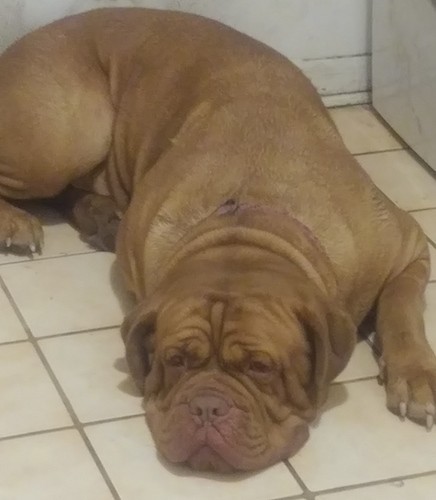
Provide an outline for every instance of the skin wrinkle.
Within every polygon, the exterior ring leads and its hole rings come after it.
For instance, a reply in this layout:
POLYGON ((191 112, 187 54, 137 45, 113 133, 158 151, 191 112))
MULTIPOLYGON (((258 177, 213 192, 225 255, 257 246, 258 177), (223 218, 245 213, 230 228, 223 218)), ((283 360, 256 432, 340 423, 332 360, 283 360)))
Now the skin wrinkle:
POLYGON ((213 350, 215 354, 219 352, 219 347, 222 335, 222 330, 224 323, 226 308, 226 303, 218 301, 211 304, 209 321, 211 326, 211 342, 213 350))
POLYGON ((191 346, 203 347, 209 344, 208 342, 202 342, 201 339, 208 339, 208 334, 205 330, 195 329, 195 333, 191 331, 190 333, 178 334, 180 335, 175 334, 175 341, 171 342, 168 346, 163 346, 164 359, 167 359, 166 353, 170 350, 176 352, 185 357, 190 356, 197 359, 199 363, 204 364, 211 358, 212 354, 210 347, 207 349, 207 353, 202 359, 198 357, 199 355, 199 350, 191 346))
MULTIPOLYGON (((221 390, 219 392, 220 396, 226 400, 228 404, 234 404, 239 409, 245 413, 250 413, 250 407, 255 400, 255 394, 249 391, 247 387, 236 377, 231 377, 224 373, 224 376, 220 376, 220 386, 221 390), (245 403, 247 396, 251 396, 250 404, 245 403), (233 396, 228 396, 227 394, 231 394, 233 396), (242 390, 238 390, 239 386, 242 390)), ((202 385, 202 389, 206 392, 210 391, 212 392, 216 391, 216 387, 211 382, 202 385)), ((187 386, 184 392, 187 394, 197 387, 195 380, 191 386, 187 386)), ((239 378, 240 378, 244 375, 238 374, 239 378)), ((195 374, 192 377, 194 380, 195 374)))
POLYGON ((326 291, 326 286, 323 279, 307 258, 298 249, 294 248, 286 241, 260 230, 249 228, 236 228, 229 229, 214 229, 193 239, 187 244, 183 245, 182 250, 173 254, 171 259, 164 268, 163 275, 168 275, 172 269, 186 260, 205 251, 212 251, 221 247, 235 250, 239 247, 254 247, 257 251, 262 250, 268 253, 274 253, 290 261, 294 264, 297 263, 309 278, 315 282, 319 286, 321 290, 326 291), (272 239, 275 239, 274 249, 272 250, 272 239), (267 243, 267 247, 263 247, 263 243, 267 243))
POLYGON ((260 454, 266 450, 268 446, 267 442, 264 438, 258 424, 251 419, 249 423, 248 427, 244 427, 244 429, 238 428, 233 425, 229 426, 232 432, 224 434, 217 429, 225 441, 230 445, 233 443, 235 438, 241 443, 243 443, 244 447, 253 452, 256 450, 261 450, 256 454, 260 454))
MULTIPOLYGON (((187 407, 189 403, 180 403, 176 405, 175 404, 169 415, 167 415, 165 419, 167 420, 166 430, 168 431, 168 429, 172 429, 172 428, 174 421, 178 419, 178 410, 182 407, 187 407)), ((254 435, 257 436, 261 436, 261 432, 254 435)), ((245 433, 241 435, 244 436, 248 433, 245 433)))
MULTIPOLYGON (((228 402, 238 405, 238 399, 243 399, 243 401, 247 401, 247 392, 251 397, 253 403, 256 399, 255 394, 250 391, 246 384, 225 374, 220 377, 220 385, 223 390, 222 395, 225 399, 228 399, 225 389, 230 389, 230 392, 233 396, 232 401, 228 400, 228 402), (244 389, 242 391, 238 391, 235 386, 238 386, 244 389)), ((173 402, 175 406, 181 402, 187 401, 190 398, 186 396, 197 386, 195 379, 196 373, 190 374, 185 372, 178 383, 180 386, 184 386, 184 391, 180 393, 178 387, 173 387, 172 390, 177 393, 177 395, 173 402), (189 379, 191 379, 190 384, 189 379)), ((207 385, 203 385, 203 390, 207 392, 209 390, 215 391, 216 389, 214 385, 209 386, 207 385)), ((238 407, 246 413, 250 411, 244 404, 238 407)), ((169 393, 166 399, 172 399, 170 394, 169 393)), ((239 375, 241 378, 243 375, 239 375)))

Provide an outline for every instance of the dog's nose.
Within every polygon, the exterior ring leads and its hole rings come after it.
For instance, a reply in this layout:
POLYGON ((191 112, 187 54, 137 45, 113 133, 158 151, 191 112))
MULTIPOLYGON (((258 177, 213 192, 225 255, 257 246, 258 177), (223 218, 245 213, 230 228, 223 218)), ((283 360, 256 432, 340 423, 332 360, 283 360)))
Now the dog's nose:
POLYGON ((205 394, 196 396, 192 399, 189 406, 191 414, 199 417, 204 422, 210 422, 219 417, 225 416, 229 411, 230 408, 227 402, 222 398, 218 396, 205 394))

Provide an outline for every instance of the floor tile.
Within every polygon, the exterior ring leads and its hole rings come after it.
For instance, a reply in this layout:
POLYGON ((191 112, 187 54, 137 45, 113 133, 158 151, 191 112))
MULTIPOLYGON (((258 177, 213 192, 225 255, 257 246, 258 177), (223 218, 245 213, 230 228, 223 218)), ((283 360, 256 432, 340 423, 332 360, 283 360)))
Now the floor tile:
POLYGON ((71 420, 58 394, 32 345, 27 342, 0 346, 0 437, 15 435, 71 425, 71 420))
POLYGON ((96 332, 70 335, 41 340, 39 343, 50 365, 80 420, 86 422, 143 413, 142 398, 127 373, 127 368, 124 358, 124 346, 118 328, 96 332))
POLYGON ((123 500, 136 500, 140 498, 149 498, 155 500, 205 500, 221 500, 227 498, 234 498, 240 500, 266 500, 299 494, 301 490, 284 464, 280 463, 269 469, 253 475, 237 475, 221 477, 216 475, 212 478, 206 474, 195 473, 178 467, 165 466, 158 460, 152 440, 143 417, 88 426, 86 432, 106 470, 123 500))
POLYGON ((306 445, 291 461, 293 466, 310 490, 315 491, 363 483, 429 471, 436 470, 436 430, 429 434, 424 428, 409 421, 402 422, 385 408, 385 390, 374 380, 332 386, 326 409, 306 445))
POLYGON ((0 500, 109 500, 114 499, 78 433, 73 430, 60 431, 8 440, 0 442, 0 500))
POLYGON ((0 315, 1 319, 0 338, 0 343, 26 339, 27 335, 17 316, 4 291, 0 289, 0 315))
POLYGON ((401 143, 396 139, 394 135, 368 106, 359 106, 343 107, 330 109, 330 113, 338 128, 348 149, 354 154, 387 150, 402 148, 401 143))
MULTIPOLYGON (((414 212, 411 214, 417 221, 421 226, 428 237, 431 240, 436 244, 436 209, 432 210, 429 210, 414 212)), ((434 182, 436 183, 436 179, 434 182)))
POLYGON ((114 261, 113 254, 101 252, 62 258, 20 263, 0 267, 0 273, 28 325, 35 336, 51 335, 86 329, 110 327, 120 324, 123 316, 120 303, 111 285, 111 268, 114 261))
POLYGON ((40 206, 32 206, 31 213, 39 218, 43 225, 44 237, 44 245, 41 254, 36 254, 31 258, 25 255, 3 254, 0 253, 0 264, 41 259, 42 258, 76 254, 96 251, 90 246, 81 240, 77 231, 61 217, 62 216, 52 209, 40 206))
POLYGON ((430 476, 422 477, 414 479, 393 481, 388 483, 338 492, 317 496, 316 500, 410 500, 431 500, 435 497, 436 487, 436 474, 430 476))
POLYGON ((344 382, 357 379, 375 376, 378 374, 378 367, 373 355, 371 347, 364 341, 360 341, 357 345, 350 361, 342 373, 336 378, 335 382, 344 382))
POLYGON ((393 151, 366 155, 357 157, 358 161, 371 177, 376 185, 394 202, 403 209, 408 210, 415 210, 429 208, 436 208, 436 182, 432 175, 427 172, 409 152, 405 151, 393 151))

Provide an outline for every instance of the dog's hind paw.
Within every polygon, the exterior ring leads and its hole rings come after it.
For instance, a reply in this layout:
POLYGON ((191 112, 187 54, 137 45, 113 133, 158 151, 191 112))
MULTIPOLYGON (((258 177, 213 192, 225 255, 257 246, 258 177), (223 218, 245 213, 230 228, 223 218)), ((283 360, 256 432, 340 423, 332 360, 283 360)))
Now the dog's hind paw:
POLYGON ((21 254, 36 253, 40 253, 43 245, 43 231, 40 223, 38 219, 32 215, 1 200, 0 207, 0 246, 3 251, 21 254))

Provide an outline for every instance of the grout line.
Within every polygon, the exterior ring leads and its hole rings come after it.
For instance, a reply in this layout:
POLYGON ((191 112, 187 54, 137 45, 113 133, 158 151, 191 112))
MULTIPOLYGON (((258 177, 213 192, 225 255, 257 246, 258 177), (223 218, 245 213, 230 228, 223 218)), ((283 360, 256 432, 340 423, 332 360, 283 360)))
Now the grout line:
POLYGON ((436 248, 436 241, 431 240, 427 235, 427 240, 430 245, 434 248, 436 248))
POLYGON ((0 267, 6 266, 10 266, 16 264, 31 263, 50 260, 54 260, 56 259, 73 257, 98 253, 107 253, 105 252, 100 252, 96 250, 92 250, 88 251, 80 252, 77 253, 57 255, 44 257, 33 258, 29 258, 17 261, 7 262, 0 263, 0 267))
POLYGON ((115 325, 105 326, 72 331, 52 334, 40 336, 34 336, 37 341, 56 338, 69 336, 82 334, 99 332, 107 330, 113 330, 118 329, 122 326, 119 324, 115 325))
POLYGON ((404 147, 400 145, 400 146, 387 149, 373 151, 369 151, 358 153, 353 153, 351 154, 355 157, 368 156, 378 154, 379 154, 402 151, 409 151, 410 149, 404 147))
POLYGON ((384 119, 382 115, 371 104, 371 109, 373 113, 376 117, 387 130, 390 131, 393 136, 402 144, 404 144, 405 148, 409 151, 414 160, 434 179, 436 179, 436 174, 435 172, 426 161, 421 158, 416 151, 409 146, 398 134, 391 126, 388 121, 384 119))
POLYGON ((117 491, 103 465, 85 431, 84 428, 75 412, 73 407, 45 356, 35 337, 33 336, 31 331, 13 298, 2 277, 0 275, 0 285, 10 302, 15 312, 28 336, 30 342, 33 346, 48 375, 51 380, 68 412, 76 430, 78 431, 83 441, 101 474, 106 484, 113 496, 115 500, 121 500, 117 491))
POLYGON ((2 346, 6 346, 19 344, 29 342, 29 339, 27 338, 25 339, 12 340, 10 341, 0 342, 0 349, 2 346))
POLYGON ((330 384, 332 386, 337 385, 341 385, 360 382, 366 381, 375 380, 377 379, 377 375, 372 375, 374 376, 369 376, 363 377, 347 380, 339 381, 335 381, 330 384))
MULTIPOLYGON (((69 336, 84 334, 89 333, 93 333, 102 332, 108 330, 117 330, 122 326, 118 324, 119 325, 113 325, 100 327, 90 328, 86 329, 47 335, 39 336, 38 337, 34 336, 35 340, 38 341, 57 338, 61 338, 69 336)), ((0 346, 11 345, 27 342, 30 340, 26 337, 25 339, 9 340, 11 341, 0 342, 0 346)))
MULTIPOLYGON (((35 435, 46 434, 60 431, 69 430, 77 430, 77 427, 73 424, 71 425, 38 430, 15 434, 0 436, 0 442, 8 440, 34 436, 35 435)), ((91 427, 97 425, 108 423, 116 422, 125 420, 129 420, 140 417, 145 417, 145 411, 140 413, 118 417, 114 417, 87 422, 80 423, 84 427, 91 427)))
POLYGON ((76 430, 73 424, 68 426, 63 426, 55 428, 52 428, 34 431, 25 432, 25 433, 14 434, 6 436, 0 436, 0 442, 9 440, 35 436, 35 435, 48 434, 61 431, 68 430, 76 430))
MULTIPOLYGON (((319 90, 318 92, 321 98, 330 97, 342 96, 362 94, 371 94, 371 89, 365 89, 363 90, 346 91, 340 92, 328 93, 324 93, 319 90)), ((367 102, 361 103, 344 104, 341 104, 329 107, 329 109, 336 108, 342 108, 360 106, 371 106, 371 102, 367 102)))
POLYGON ((313 500, 315 499, 314 495, 309 489, 306 485, 303 480, 298 474, 292 465, 289 459, 285 460, 284 459, 284 463, 287 468, 299 486, 302 490, 304 495, 305 500, 313 500))
POLYGON ((301 60, 305 62, 320 61, 332 60, 345 59, 358 58, 365 57, 369 57, 371 56, 371 52, 361 52, 363 53, 352 54, 334 56, 320 57, 304 58, 301 60))
POLYGON ((103 419, 92 421, 82 423, 83 427, 90 427, 96 425, 108 423, 116 422, 124 420, 129 420, 134 419, 140 417, 145 417, 145 411, 135 414, 117 417, 112 417, 105 419, 103 419))
MULTIPOLYGON (((326 106, 327 109, 330 110, 346 108, 358 107, 367 106, 370 104, 368 103, 354 103, 352 104, 339 104, 331 106, 326 106)), ((320 97, 326 97, 351 94, 367 93, 369 91, 357 91, 355 92, 344 92, 336 94, 325 95, 320 97)))
POLYGON ((418 479, 424 477, 432 476, 436 475, 436 470, 419 473, 416 473, 402 476, 394 477, 371 481, 364 483, 355 484, 351 485, 327 489, 316 491, 315 495, 323 495, 329 493, 352 491, 358 489, 362 489, 367 487, 387 484, 399 481, 405 481, 413 479, 418 479))
POLYGON ((277 498, 272 499, 274 500, 304 500, 308 497, 305 497, 303 494, 299 493, 299 494, 283 497, 277 498))
POLYGON ((425 207, 427 208, 423 208, 417 209, 407 210, 408 213, 416 213, 429 211, 434 210, 436 210, 436 207, 425 207))

